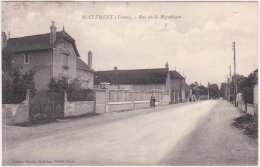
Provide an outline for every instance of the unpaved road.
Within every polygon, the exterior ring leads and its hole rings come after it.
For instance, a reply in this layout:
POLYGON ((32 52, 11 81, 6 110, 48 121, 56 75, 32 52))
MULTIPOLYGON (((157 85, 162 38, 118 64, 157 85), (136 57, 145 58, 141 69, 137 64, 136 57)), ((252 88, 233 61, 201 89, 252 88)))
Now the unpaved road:
MULTIPOLYGON (((146 112, 142 112, 138 115, 113 122, 100 123, 93 126, 89 126, 82 124, 80 128, 74 128, 62 129, 62 124, 59 132, 39 138, 28 139, 27 141, 12 143, 16 146, 6 146, 3 153, 3 161, 4 165, 199 165, 213 165, 256 164, 257 154, 257 145, 255 141, 252 141, 239 130, 231 126, 232 119, 240 115, 231 105, 223 101, 203 101, 201 102, 188 104, 177 107, 167 107, 160 110, 146 112)), ((45 127, 51 129, 51 125, 45 127)))

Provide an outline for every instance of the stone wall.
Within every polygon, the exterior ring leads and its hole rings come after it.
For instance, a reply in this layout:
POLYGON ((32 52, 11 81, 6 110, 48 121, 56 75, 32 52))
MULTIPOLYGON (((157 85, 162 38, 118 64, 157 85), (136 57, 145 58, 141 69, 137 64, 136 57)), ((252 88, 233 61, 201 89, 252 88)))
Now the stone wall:
POLYGON ((134 108, 136 109, 149 108, 150 106, 150 101, 135 101, 134 104, 134 108))
POLYGON ((109 112, 120 111, 132 110, 133 109, 133 105, 132 102, 109 102, 108 104, 108 108, 109 112))
POLYGON ((3 104, 2 107, 2 119, 4 124, 14 125, 15 124, 24 123, 29 121, 29 109, 28 105, 22 104, 3 104))
MULTIPOLYGON (((254 106, 252 104, 248 104, 247 106, 247 113, 251 115, 254 115, 254 106)), ((245 112, 246 111, 245 108, 245 104, 242 102, 238 102, 238 108, 243 112, 245 112)))
POLYGON ((94 110, 94 102, 92 101, 81 101, 71 102, 65 101, 64 106, 64 116, 67 117, 72 116, 76 116, 92 113, 96 112, 94 110))
POLYGON ((2 118, 3 124, 13 125, 23 123, 29 122, 29 91, 27 91, 26 100, 20 104, 2 104, 2 118))

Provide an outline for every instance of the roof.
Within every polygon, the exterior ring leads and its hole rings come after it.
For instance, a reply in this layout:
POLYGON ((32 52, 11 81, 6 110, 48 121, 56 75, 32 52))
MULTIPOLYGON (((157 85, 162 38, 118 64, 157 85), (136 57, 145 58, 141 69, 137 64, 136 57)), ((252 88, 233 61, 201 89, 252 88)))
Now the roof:
POLYGON ((190 88, 190 86, 185 82, 184 81, 183 87, 185 90, 189 90, 190 88))
POLYGON ((170 71, 170 78, 173 79, 184 79, 184 77, 180 75, 177 71, 170 71))
POLYGON ((78 69, 88 71, 92 71, 94 70, 90 69, 88 65, 83 61, 79 58, 77 58, 76 61, 76 69, 78 69))
POLYGON ((201 85, 200 84, 199 89, 206 89, 208 88, 203 85, 201 85))
MULTIPOLYGON (((47 34, 43 34, 28 36, 16 38, 12 38, 8 39, 6 48, 3 49, 9 51, 14 52, 24 52, 29 51, 44 50, 49 49, 52 47, 50 43, 50 33, 45 33, 47 34)), ((78 57, 80 56, 76 46, 75 41, 71 36, 64 31, 59 31, 61 32, 56 32, 56 40, 58 41, 63 39, 67 40, 71 42, 74 49, 78 57)))
POLYGON ((111 84, 165 84, 166 82, 167 75, 168 71, 166 68, 158 68, 156 69, 145 69, 125 70, 121 70, 101 71, 96 71, 94 74, 94 85, 98 85, 103 82, 107 82, 111 84))

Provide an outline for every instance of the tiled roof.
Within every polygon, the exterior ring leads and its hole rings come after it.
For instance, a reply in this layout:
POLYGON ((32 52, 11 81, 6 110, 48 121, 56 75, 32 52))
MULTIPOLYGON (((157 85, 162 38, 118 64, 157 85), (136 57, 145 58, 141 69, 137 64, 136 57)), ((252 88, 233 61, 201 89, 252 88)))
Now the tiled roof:
POLYGON ((82 70, 88 71, 92 71, 94 70, 90 69, 88 65, 83 61, 79 58, 77 58, 76 64, 76 68, 82 70))
MULTIPOLYGON (((50 33, 45 33, 47 34, 43 34, 28 36, 16 38, 10 38, 7 42, 7 47, 3 49, 5 50, 13 52, 21 52, 32 51, 49 49, 51 48, 50 39, 50 33)), ((71 42, 74 49, 78 57, 80 56, 77 49, 75 42, 75 40, 68 34, 64 31, 59 31, 61 32, 56 32, 56 40, 58 41, 64 39, 65 39, 71 42)))
POLYGON ((180 75, 177 71, 170 71, 170 75, 171 79, 184 79, 184 77, 180 75))
POLYGON ((111 84, 165 84, 166 82, 167 75, 168 71, 166 68, 158 68, 156 69, 145 69, 125 70, 121 70, 101 71, 96 71, 94 74, 94 85, 98 85, 103 82, 108 82, 111 84))

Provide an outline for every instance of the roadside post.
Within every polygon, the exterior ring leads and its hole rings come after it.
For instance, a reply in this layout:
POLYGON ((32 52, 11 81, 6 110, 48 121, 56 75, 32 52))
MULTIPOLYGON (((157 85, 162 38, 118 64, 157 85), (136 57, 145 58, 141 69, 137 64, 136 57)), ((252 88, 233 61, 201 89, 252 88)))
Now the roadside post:
POLYGON ((100 83, 102 89, 105 89, 105 112, 108 112, 109 110, 108 106, 109 98, 109 87, 110 83, 106 82, 101 82, 103 83, 100 83))

